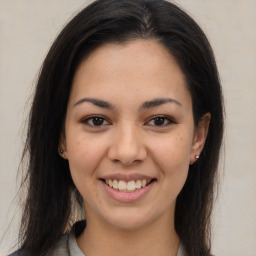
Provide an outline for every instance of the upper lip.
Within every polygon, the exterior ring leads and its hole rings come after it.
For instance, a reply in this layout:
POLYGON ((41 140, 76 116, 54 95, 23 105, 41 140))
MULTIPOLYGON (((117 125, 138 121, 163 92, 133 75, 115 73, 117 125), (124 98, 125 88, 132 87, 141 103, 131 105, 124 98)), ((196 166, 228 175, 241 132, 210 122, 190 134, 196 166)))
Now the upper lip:
POLYGON ((108 179, 113 180, 122 180, 127 182, 133 180, 141 180, 146 179, 148 181, 156 178, 154 178, 154 177, 137 173, 126 174, 120 173, 115 173, 117 174, 112 174, 106 175, 102 177, 101 178, 101 179, 108 180, 108 179))

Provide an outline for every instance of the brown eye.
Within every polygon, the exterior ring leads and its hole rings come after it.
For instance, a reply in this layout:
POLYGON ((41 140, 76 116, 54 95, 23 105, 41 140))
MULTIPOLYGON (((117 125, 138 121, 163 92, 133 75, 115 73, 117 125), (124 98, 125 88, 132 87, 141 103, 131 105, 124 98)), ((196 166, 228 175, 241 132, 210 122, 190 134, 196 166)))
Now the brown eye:
POLYGON ((98 127, 105 126, 110 124, 104 117, 98 116, 91 116, 89 117, 88 117, 82 120, 82 123, 88 126, 94 127, 98 127))
POLYGON ((162 117, 159 117, 155 118, 153 122, 154 122, 154 125, 159 126, 161 126, 165 124, 166 118, 162 117))
POLYGON ((92 117, 92 122, 94 126, 100 126, 104 123, 104 119, 100 117, 94 117, 93 119, 92 117))
POLYGON ((171 118, 164 116, 157 116, 153 118, 148 122, 147 121, 147 125, 151 126, 155 126, 162 127, 169 125, 173 123, 175 123, 171 118))

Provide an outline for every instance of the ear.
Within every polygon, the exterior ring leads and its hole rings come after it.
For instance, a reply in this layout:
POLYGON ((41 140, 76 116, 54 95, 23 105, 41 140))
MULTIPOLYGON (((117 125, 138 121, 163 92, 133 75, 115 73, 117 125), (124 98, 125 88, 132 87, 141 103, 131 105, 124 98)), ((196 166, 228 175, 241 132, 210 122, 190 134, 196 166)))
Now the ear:
POLYGON ((190 163, 191 165, 195 163, 197 160, 196 156, 200 156, 201 152, 203 149, 207 137, 210 121, 211 117, 211 113, 207 113, 203 115, 198 123, 197 128, 196 126, 193 139, 192 150, 191 149, 190 163))
POLYGON ((58 152, 61 157, 67 160, 68 159, 68 155, 66 147, 66 140, 64 132, 61 132, 60 138, 59 141, 58 152))

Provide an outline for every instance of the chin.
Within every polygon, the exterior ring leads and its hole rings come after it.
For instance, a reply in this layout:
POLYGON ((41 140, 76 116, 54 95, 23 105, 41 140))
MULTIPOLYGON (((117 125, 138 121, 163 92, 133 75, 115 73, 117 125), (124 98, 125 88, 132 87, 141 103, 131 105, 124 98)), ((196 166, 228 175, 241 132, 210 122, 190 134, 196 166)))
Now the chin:
POLYGON ((114 220, 110 223, 114 228, 119 229, 123 231, 135 231, 141 228, 142 228, 148 224, 143 220, 130 217, 129 217, 128 221, 126 218, 126 220, 122 218, 118 219, 119 220, 114 220))
POLYGON ((110 212, 109 216, 105 216, 105 221, 115 228, 118 229, 125 231, 134 231, 149 225, 149 223, 153 221, 153 216, 148 216, 145 212, 143 213, 135 209, 129 209, 125 208, 121 210, 120 209, 117 213, 111 212, 110 212))

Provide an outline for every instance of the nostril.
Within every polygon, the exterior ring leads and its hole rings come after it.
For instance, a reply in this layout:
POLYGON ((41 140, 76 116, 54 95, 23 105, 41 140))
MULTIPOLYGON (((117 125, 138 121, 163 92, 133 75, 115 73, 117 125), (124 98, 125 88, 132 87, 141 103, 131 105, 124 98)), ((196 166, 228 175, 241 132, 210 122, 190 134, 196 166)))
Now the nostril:
POLYGON ((147 154, 146 149, 142 143, 140 143, 140 141, 136 139, 137 140, 130 141, 126 135, 126 139, 121 139, 117 142, 113 140, 113 143, 109 149, 107 155, 108 153, 108 158, 113 162, 117 163, 121 163, 126 166, 143 161, 147 158, 147 154))

